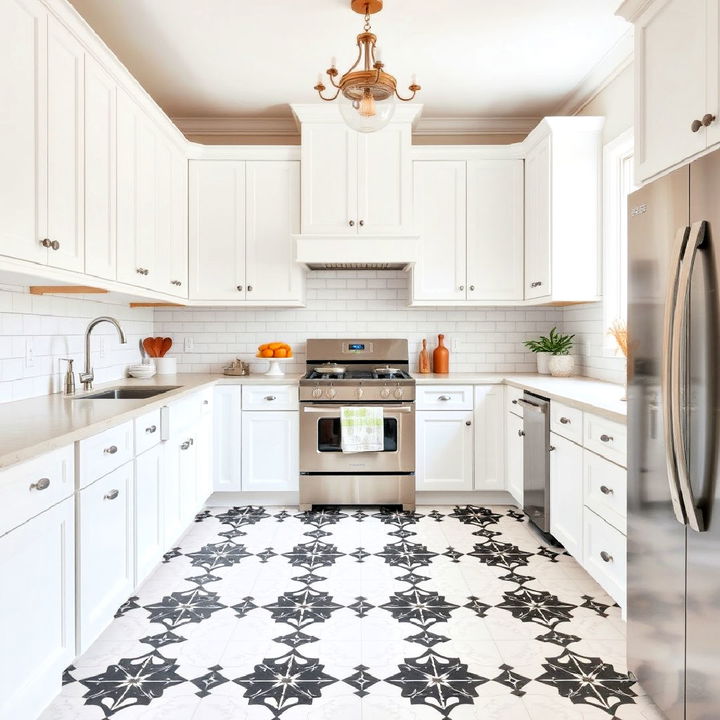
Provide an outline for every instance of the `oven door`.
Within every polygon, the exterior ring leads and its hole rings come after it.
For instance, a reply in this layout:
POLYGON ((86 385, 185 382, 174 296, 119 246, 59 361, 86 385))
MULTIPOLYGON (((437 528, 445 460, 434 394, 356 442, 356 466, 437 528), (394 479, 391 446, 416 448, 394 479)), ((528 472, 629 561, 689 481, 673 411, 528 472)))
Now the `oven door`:
POLYGON ((363 403, 363 406, 382 405, 384 424, 384 450, 379 452, 343 453, 341 447, 340 405, 328 404, 303 404, 300 409, 300 473, 351 473, 355 474, 372 473, 413 473, 415 469, 415 409, 412 403, 393 404, 373 403, 363 403))

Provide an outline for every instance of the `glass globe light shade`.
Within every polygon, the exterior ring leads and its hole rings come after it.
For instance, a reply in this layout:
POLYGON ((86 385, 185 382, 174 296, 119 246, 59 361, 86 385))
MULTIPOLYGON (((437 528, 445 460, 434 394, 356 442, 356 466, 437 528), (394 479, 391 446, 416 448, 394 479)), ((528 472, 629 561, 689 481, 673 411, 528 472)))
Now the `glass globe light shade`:
POLYGON ((340 108, 342 117, 347 125, 358 132, 369 133, 377 131, 385 127, 392 119, 395 109, 395 100, 392 96, 384 100, 375 100, 370 92, 366 91, 360 100, 352 101, 341 94, 340 99, 340 108))

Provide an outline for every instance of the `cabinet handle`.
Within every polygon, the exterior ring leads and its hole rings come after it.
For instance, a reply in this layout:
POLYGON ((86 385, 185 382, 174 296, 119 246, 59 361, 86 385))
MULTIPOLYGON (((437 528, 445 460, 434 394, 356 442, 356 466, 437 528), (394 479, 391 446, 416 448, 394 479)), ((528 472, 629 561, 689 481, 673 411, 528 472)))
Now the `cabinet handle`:
POLYGON ((136 271, 139 274, 146 276, 149 274, 149 269, 143 268, 137 268, 136 271))
POLYGON ((613 556, 608 553, 605 551, 601 551, 600 556, 603 561, 607 563, 613 562, 614 560, 613 556))
POLYGON ((469 288, 470 291, 474 291, 475 290, 475 286, 474 285, 470 285, 469 288))
POLYGON ((103 452, 106 454, 112 455, 116 454, 118 450, 117 446, 113 445, 111 447, 105 448, 103 452))
POLYGON ((237 285, 236 287, 237 291, 242 292, 243 290, 243 286, 241 285, 237 285))
POLYGON ((253 286, 252 285, 248 285, 247 287, 247 291, 250 292, 253 290, 253 286))
POLYGON ((560 423, 565 425, 567 424, 571 424, 571 420, 568 418, 563 416, 563 417, 560 418, 560 423))
POLYGON ((530 283, 530 287, 533 288, 539 287, 542 286, 542 281, 535 281, 530 283))
POLYGON ((614 493, 613 489, 606 487, 608 486, 602 485, 600 488, 601 492, 606 495, 609 495, 614 493))
POLYGON ((511 400, 512 404, 516 405, 518 404, 518 400, 516 399, 511 400))
POLYGON ((155 433, 157 431, 157 427, 156 425, 152 425, 148 427, 145 430, 146 433, 151 434, 155 433))
POLYGON ((464 285, 460 285, 459 288, 460 291, 464 291, 464 285))
POLYGON ((272 395, 268 395, 263 398, 267 401, 273 401, 277 399, 276 396, 272 395))
POLYGON ((190 448, 191 444, 192 444, 190 440, 187 440, 180 445, 180 447, 182 450, 186 450, 190 448))
POLYGON ((172 280, 171 283, 172 284, 179 287, 180 286, 182 285, 182 281, 178 280, 172 280))
POLYGON ((41 240, 41 245, 46 248, 50 248, 52 244, 49 238, 45 238, 41 240))
POLYGON ((449 395, 442 395, 438 396, 438 398, 439 401, 449 401, 451 400, 451 396, 449 395))
POLYGON ((117 489, 113 489, 104 495, 104 499, 108 500, 112 500, 116 499, 119 495, 119 490, 117 489))
POLYGON ((208 399, 204 399, 203 401, 203 405, 207 405, 209 404, 209 400, 208 399))
POLYGON ((468 419, 465 423, 466 426, 471 426, 472 422, 469 420, 468 419))
POLYGON ((48 488, 50 484, 50 478, 41 478, 35 482, 30 485, 30 491, 35 490, 39 491, 44 490, 48 488))
POLYGON ((359 226, 363 227, 365 223, 364 224, 364 220, 360 220, 358 224, 359 224, 359 226))
POLYGON ((710 125, 716 120, 716 116, 712 114, 708 113, 703 116, 701 123, 702 122, 703 127, 707 127, 710 125))
POLYGON ((551 445, 548 447, 548 451, 555 451, 556 449, 556 447, 551 445))
POLYGON ((525 432, 522 430, 518 430, 518 435, 519 437, 523 437, 525 436, 525 432))
POLYGON ((692 121, 691 126, 690 125, 691 132, 696 133, 699 131, 702 126, 702 122, 700 120, 696 119, 692 121))
POLYGON ((355 225, 355 221, 350 219, 348 223, 350 227, 353 227, 355 225))
POLYGON ((608 434, 603 434, 600 436, 600 440, 605 443, 611 442, 615 439, 611 436, 606 435, 608 434))

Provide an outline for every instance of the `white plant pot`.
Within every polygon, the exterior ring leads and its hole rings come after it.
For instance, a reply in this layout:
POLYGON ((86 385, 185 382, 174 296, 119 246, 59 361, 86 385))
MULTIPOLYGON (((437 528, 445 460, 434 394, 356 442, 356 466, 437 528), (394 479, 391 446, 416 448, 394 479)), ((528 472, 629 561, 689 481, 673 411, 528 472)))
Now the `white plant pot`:
POLYGON ((537 372, 540 374, 550 374, 549 361, 552 356, 552 354, 548 352, 539 352, 535 353, 537 360, 537 372))
POLYGON ((571 355, 552 355, 549 360, 549 364, 550 374, 555 377, 568 377, 573 374, 575 365, 575 358, 571 355))

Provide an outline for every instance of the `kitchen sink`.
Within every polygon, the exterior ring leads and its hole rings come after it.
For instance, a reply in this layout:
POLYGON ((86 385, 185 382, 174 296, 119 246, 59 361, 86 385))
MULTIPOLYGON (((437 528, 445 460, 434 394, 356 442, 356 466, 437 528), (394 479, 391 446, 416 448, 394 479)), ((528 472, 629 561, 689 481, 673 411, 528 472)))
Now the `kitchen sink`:
POLYGON ((137 387, 121 386, 122 387, 111 388, 86 394, 76 396, 72 399, 79 400, 91 399, 98 400, 113 399, 117 400, 126 399, 144 399, 153 397, 176 389, 181 386, 141 386, 137 387))

